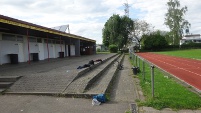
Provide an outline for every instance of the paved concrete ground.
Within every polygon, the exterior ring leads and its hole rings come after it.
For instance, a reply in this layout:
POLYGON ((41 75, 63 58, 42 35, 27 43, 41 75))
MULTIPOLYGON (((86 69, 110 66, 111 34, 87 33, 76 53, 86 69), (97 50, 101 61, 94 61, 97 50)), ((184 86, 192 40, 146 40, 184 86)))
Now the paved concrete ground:
POLYGON ((130 103, 136 102, 135 101, 137 98, 138 100, 138 94, 137 94, 134 86, 133 75, 131 68, 131 66, 129 62, 129 60, 127 56, 125 56, 124 61, 122 63, 124 67, 124 69, 123 70, 119 70, 118 76, 117 74, 115 81, 114 80, 114 84, 111 92, 111 101, 118 102, 125 102, 129 104, 130 103))
POLYGON ((124 113, 125 111, 129 111, 130 108, 129 103, 133 101, 134 97, 133 95, 134 89, 129 89, 133 84, 131 75, 127 75, 130 67, 127 67, 127 64, 124 64, 124 70, 123 70, 118 74, 119 78, 117 80, 120 78, 124 80, 118 81, 114 81, 114 87, 121 89, 119 90, 115 90, 111 97, 111 101, 104 103, 99 106, 92 106, 91 102, 92 100, 93 99, 88 99, 68 98, 62 97, 44 96, 24 95, 1 95, 0 98, 0 111, 3 113, 55 113, 124 113), (125 88, 123 88, 124 82, 126 87, 129 86, 125 93, 124 92, 125 88), (117 92, 122 92, 120 93, 117 92), (125 97, 130 97, 128 98, 125 97))
MULTIPOLYGON (((124 70, 119 71, 119 72, 116 79, 115 79, 111 93, 111 101, 104 103, 99 106, 92 106, 91 101, 91 99, 66 98, 64 97, 43 96, 27 95, 1 95, 0 98, 0 112, 5 113, 123 113, 130 110, 130 103, 134 103, 136 98, 144 99, 141 90, 139 86, 139 81, 137 78, 133 79, 133 77, 130 64, 128 61, 128 56, 126 56, 124 62, 123 61, 124 69, 124 70)), ((176 112, 169 109, 165 109, 161 111, 159 111, 149 107, 140 107, 140 113, 176 113, 176 112)), ((184 110, 180 110, 182 111, 178 111, 178 113, 201 113, 200 111, 184 110)), ((3 74, 1 70, 0 75, 4 75, 9 72, 4 71, 3 74)), ((46 65, 45 69, 50 70, 52 69, 47 66, 49 65, 46 65)), ((24 70, 28 72, 32 70, 24 70)), ((18 74, 16 70, 14 74, 18 74)), ((22 68, 27 68, 22 66, 22 68)), ((16 69, 17 70, 22 70, 20 69, 16 69)), ((15 70, 15 67, 13 69, 15 70)))
POLYGON ((69 83, 71 82, 80 70, 77 69, 78 66, 81 66, 88 63, 90 60, 103 59, 103 60, 115 54, 98 54, 96 55, 85 56, 79 57, 74 57, 59 59, 52 59, 48 62, 49 61, 43 61, 31 63, 31 66, 27 63, 23 63, 18 65, 4 65, 0 67, 0 76, 23 76, 20 80, 15 83, 8 91, 8 92, 17 93, 27 93, 25 92, 34 93, 60 93, 64 91, 69 83))
POLYGON ((128 110, 128 104, 126 103, 116 103, 110 102, 102 104, 98 106, 92 106, 91 99, 68 98, 60 97, 42 96, 22 95, 19 96, 15 95, 2 95, 4 96, 0 96, 0 112, 3 113, 124 113, 127 108, 128 110))

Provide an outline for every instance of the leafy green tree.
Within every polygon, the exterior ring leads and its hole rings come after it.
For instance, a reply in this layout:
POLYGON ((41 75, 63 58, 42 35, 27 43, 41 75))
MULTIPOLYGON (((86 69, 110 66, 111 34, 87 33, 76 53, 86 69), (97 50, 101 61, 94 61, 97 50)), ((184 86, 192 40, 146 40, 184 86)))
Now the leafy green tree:
POLYGON ((178 45, 179 43, 179 41, 182 36, 184 30, 189 28, 190 27, 190 23, 188 21, 184 19, 184 16, 187 11, 187 7, 185 6, 181 8, 180 9, 180 4, 179 0, 170 0, 167 2, 168 10, 165 16, 166 16, 165 18, 165 22, 163 23, 169 27, 171 35, 173 36, 173 43, 174 45, 178 45))
POLYGON ((149 50, 160 50, 166 48, 168 44, 165 38, 165 36, 163 36, 159 33, 161 32, 156 32, 158 33, 153 33, 149 35, 144 35, 144 49, 149 50))
POLYGON ((133 23, 132 19, 128 18, 130 17, 124 16, 120 17, 119 15, 115 15, 115 14, 109 18, 105 24, 103 29, 102 31, 103 44, 108 47, 113 44, 118 46, 118 49, 124 48, 122 47, 127 44, 128 39, 128 35, 129 35, 131 30, 132 30, 133 23))

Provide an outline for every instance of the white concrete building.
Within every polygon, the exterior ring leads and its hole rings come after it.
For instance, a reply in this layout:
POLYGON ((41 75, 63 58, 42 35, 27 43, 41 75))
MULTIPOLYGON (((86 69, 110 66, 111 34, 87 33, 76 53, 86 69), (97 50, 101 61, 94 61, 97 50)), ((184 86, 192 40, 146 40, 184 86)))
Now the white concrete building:
POLYGON ((57 58, 62 57, 60 58, 71 56, 75 56, 95 54, 96 50, 95 46, 96 41, 76 35, 63 32, 37 25, 19 20, 1 15, 0 16, 0 65, 8 63, 28 62, 33 61, 43 60, 53 58, 57 58), (84 52, 83 53, 83 48, 86 48, 84 52))
POLYGON ((185 35, 180 41, 180 45, 182 45, 182 44, 191 42, 196 43, 201 43, 201 39, 200 34, 195 34, 193 35, 185 35))

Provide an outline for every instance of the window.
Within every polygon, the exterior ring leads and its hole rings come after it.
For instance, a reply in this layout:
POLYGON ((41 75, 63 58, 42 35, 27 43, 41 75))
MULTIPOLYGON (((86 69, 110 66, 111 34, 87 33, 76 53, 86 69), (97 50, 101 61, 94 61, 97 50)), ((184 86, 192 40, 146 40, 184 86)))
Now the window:
POLYGON ((29 37, 29 42, 37 42, 37 38, 31 37, 29 37))
POLYGON ((23 42, 23 36, 17 36, 17 41, 22 42, 23 42))
POLYGON ((58 40, 57 39, 56 44, 63 44, 63 41, 58 40))
POLYGON ((6 34, 2 34, 2 40, 17 41, 16 40, 16 39, 15 35, 6 34))

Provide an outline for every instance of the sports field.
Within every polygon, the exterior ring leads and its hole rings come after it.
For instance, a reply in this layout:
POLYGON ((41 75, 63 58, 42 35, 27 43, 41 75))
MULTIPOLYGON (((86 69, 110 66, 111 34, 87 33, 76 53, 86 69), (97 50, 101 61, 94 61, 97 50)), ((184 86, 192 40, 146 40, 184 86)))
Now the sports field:
POLYGON ((200 72, 201 65, 201 61, 199 60, 190 59, 186 58, 182 58, 171 56, 158 54, 150 53, 138 53, 138 55, 153 63, 155 65, 159 67, 173 75, 179 79, 180 79, 195 88, 200 92, 201 92, 201 81, 200 83, 201 77, 201 70, 200 72))
POLYGON ((187 50, 183 50, 169 51, 161 52, 157 52, 155 53, 168 55, 182 57, 186 58, 197 59, 201 60, 201 49, 191 49, 187 50))
MULTIPOLYGON (((192 87, 201 93, 201 83, 200 85, 201 73, 200 69, 201 67, 201 49, 197 49, 195 50, 191 50, 171 51, 152 53, 137 53, 137 55, 147 60, 157 66, 189 85, 191 86, 187 88, 192 88, 192 87)), ((174 109, 196 109, 200 108, 201 104, 201 101, 199 96, 197 96, 183 87, 183 88, 167 77, 161 73, 160 74, 157 68, 155 74, 156 74, 155 78, 156 82, 155 83, 156 89, 155 93, 156 93, 155 99, 150 98, 151 96, 150 84, 150 76, 148 76, 150 72, 151 71, 147 72, 147 70, 150 70, 150 66, 149 64, 146 70, 145 69, 146 76, 147 76, 145 80, 141 79, 141 85, 144 91, 143 92, 147 98, 145 103, 142 105, 151 106, 157 109, 160 109, 168 107, 174 109)), ((140 78, 142 78, 141 75, 140 78)))

